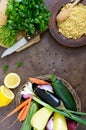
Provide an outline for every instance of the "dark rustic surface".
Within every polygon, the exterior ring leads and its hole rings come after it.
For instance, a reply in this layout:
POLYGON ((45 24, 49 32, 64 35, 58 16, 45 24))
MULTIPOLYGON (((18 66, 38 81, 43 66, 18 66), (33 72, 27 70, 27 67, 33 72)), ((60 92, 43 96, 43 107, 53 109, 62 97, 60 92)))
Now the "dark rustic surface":
MULTIPOLYGON (((15 53, 11 55, 4 58, 5 59, 0 59, 0 86, 1 84, 2 86, 5 75, 10 72, 15 72, 19 74, 22 80, 22 81, 19 87, 21 87, 27 80, 29 76, 33 76, 34 77, 38 75, 50 74, 53 73, 57 74, 59 77, 63 78, 69 82, 76 91, 79 96, 81 100, 82 106, 82 111, 85 112, 86 112, 86 102, 85 104, 86 98, 86 78, 85 74, 86 70, 86 46, 85 46, 78 48, 69 48, 61 45, 54 40, 51 35, 48 29, 47 31, 42 34, 41 37, 41 41, 37 44, 19 53, 15 53), (9 65, 9 67, 8 71, 5 71, 2 69, 5 64, 9 65), (22 62, 22 66, 19 68, 17 68, 17 62, 20 61, 22 62)), ((16 119, 17 115, 15 114, 5 121, 4 122, 0 124, 0 130, 20 130, 21 124, 17 121, 12 127, 8 128, 16 119)), ((0 119, 2 119, 8 113, 13 109, 15 108, 15 99, 11 104, 6 107, 2 108, 0 108, 0 119)), ((47 7, 48 5, 49 10, 51 10, 54 2, 56 1, 54 0, 45 0, 47 7)), ((77 128, 77 130, 86 130, 86 126, 79 125, 77 128)), ((0 48, 0 55, 2 54, 5 49, 1 47, 0 48)), ((14 90, 15 96, 19 88, 18 88, 14 90)))

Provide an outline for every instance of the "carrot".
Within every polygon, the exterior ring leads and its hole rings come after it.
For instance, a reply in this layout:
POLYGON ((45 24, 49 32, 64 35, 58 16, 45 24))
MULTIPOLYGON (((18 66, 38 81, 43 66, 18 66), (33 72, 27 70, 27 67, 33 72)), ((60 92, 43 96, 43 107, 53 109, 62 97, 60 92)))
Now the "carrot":
POLYGON ((41 85, 47 84, 51 84, 50 83, 40 79, 30 77, 29 80, 34 83, 41 85))
MULTIPOLYGON (((29 101, 26 107, 21 116, 19 115, 20 116, 19 120, 22 121, 24 121, 26 118, 31 105, 31 102, 32 98, 29 98, 29 101)), ((21 113, 20 112, 20 114, 21 114, 21 113)))
POLYGON ((27 106, 28 105, 25 105, 20 112, 18 116, 18 120, 21 121, 21 118, 27 106))
POLYGON ((23 102, 13 110, 3 119, 0 121, 0 123, 4 121, 6 119, 11 116, 15 113, 21 109, 27 104, 28 104, 29 100, 29 99, 28 99, 23 102))

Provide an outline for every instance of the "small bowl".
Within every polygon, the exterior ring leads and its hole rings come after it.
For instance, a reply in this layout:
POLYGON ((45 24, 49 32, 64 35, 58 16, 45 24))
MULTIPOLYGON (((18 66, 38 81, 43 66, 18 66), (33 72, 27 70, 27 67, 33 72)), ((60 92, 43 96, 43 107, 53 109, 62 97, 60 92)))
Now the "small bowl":
MULTIPOLYGON (((49 28, 50 32, 54 39, 56 39, 56 41, 65 46, 72 47, 80 47, 86 45, 86 36, 82 36, 81 38, 75 39, 69 39, 64 36, 60 33, 58 31, 56 23, 56 17, 62 7, 68 3, 70 3, 70 0, 56 0, 56 1, 52 10, 51 11, 52 14, 50 19, 49 28)), ((86 0, 82 0, 81 3, 85 5, 86 5, 86 0)))

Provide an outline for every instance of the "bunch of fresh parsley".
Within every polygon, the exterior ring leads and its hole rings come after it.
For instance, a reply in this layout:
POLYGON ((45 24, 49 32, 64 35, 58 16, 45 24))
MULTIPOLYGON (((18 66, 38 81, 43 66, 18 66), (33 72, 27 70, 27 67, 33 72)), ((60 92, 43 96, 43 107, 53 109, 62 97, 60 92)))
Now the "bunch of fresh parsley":
MULTIPOLYGON (((6 42, 6 38, 8 39, 12 36, 14 38, 13 41, 16 41, 14 40, 16 35, 17 34, 21 31, 24 31, 30 36, 36 33, 37 31, 42 32, 45 30, 48 25, 50 14, 50 13, 47 8, 43 0, 8 0, 7 9, 6 8, 7 24, 6 23, 5 28, 7 27, 8 30, 7 31, 9 32, 9 36, 4 39, 3 42, 4 42, 5 39, 6 42)), ((9 47, 10 46, 13 44, 14 44, 14 42, 12 43, 10 42, 6 43, 5 41, 5 45, 9 47)))

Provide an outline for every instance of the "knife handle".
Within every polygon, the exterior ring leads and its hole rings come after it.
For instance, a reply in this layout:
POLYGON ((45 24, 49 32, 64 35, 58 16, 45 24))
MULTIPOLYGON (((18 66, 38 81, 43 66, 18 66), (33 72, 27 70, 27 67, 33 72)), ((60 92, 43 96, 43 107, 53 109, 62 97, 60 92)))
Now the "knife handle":
POLYGON ((35 36, 27 43, 27 44, 22 47, 20 47, 20 48, 15 51, 18 52, 19 52, 27 48, 28 47, 29 47, 35 44, 40 41, 40 34, 39 34, 35 36))

